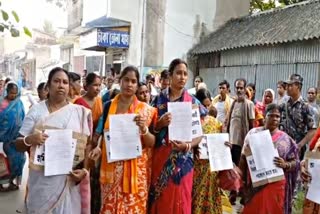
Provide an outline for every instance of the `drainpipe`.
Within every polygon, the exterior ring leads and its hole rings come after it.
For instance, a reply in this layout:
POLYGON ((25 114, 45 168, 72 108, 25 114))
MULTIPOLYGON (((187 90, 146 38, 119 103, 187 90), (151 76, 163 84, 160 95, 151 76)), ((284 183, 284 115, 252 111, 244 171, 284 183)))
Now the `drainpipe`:
MULTIPOLYGON (((145 17, 146 11, 146 6, 147 0, 143 0, 143 4, 142 21, 141 38, 141 51, 140 68, 140 74, 142 74, 142 70, 144 65, 144 54, 145 38, 145 31, 146 15, 145 17)), ((140 81, 144 81, 142 79, 143 77, 142 76, 144 75, 140 75, 140 81)))

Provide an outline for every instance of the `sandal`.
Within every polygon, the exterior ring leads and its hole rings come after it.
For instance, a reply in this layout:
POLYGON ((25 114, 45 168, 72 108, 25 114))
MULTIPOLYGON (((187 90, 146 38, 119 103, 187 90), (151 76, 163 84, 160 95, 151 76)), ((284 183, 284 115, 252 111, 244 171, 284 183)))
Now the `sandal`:
POLYGON ((6 192, 8 190, 2 186, 4 185, 0 185, 0 192, 6 192))
POLYGON ((14 191, 19 190, 19 186, 18 186, 14 184, 10 184, 8 188, 7 187, 6 191, 14 191))

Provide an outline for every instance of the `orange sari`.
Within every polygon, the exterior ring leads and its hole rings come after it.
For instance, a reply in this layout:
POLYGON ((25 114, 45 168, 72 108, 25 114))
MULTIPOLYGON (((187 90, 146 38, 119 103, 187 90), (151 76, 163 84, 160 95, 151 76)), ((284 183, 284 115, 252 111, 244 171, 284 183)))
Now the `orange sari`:
MULTIPOLYGON (((152 148, 144 148, 141 157, 136 159, 111 163, 107 163, 105 143, 102 143, 102 157, 100 173, 101 192, 102 204, 100 214, 115 213, 119 214, 132 213, 147 213, 147 205, 148 193, 151 177, 151 160, 152 148)), ((147 115, 148 119, 148 126, 152 125, 156 121, 157 115, 156 109, 140 101, 135 97, 127 113, 138 113, 147 115)), ((117 95, 111 103, 108 115, 112 114, 116 114, 116 111, 120 95, 117 95)), ((109 130, 109 122, 108 116, 105 125, 105 129, 109 130)))

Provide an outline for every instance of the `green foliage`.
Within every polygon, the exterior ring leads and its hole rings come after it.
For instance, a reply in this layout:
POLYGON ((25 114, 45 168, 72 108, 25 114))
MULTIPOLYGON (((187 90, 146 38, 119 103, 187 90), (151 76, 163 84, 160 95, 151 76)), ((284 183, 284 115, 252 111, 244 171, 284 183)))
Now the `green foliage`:
POLYGON ((250 5, 250 12, 252 13, 262 11, 269 10, 273 8, 276 8, 276 6, 280 7, 292 4, 302 2, 307 0, 251 0, 250 5))
MULTIPOLYGON (((20 21, 20 19, 18 15, 15 11, 11 11, 10 16, 9 13, 4 9, 2 9, 2 5, 0 0, 0 9, 1 13, 0 18, 0 32, 4 32, 6 31, 10 32, 12 37, 19 37, 20 35, 20 31, 17 25, 20 21)), ((23 27, 24 33, 30 37, 32 37, 32 33, 30 31, 27 27, 23 27)))

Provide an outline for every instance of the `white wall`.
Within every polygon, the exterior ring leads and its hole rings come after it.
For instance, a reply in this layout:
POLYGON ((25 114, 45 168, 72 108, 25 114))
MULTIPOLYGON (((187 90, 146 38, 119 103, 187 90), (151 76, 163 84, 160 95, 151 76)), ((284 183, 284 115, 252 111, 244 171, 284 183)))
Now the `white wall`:
POLYGON ((192 46, 195 40, 194 35, 194 25, 196 21, 196 15, 200 15, 200 23, 202 22, 206 23, 208 29, 212 30, 213 19, 215 15, 216 5, 216 0, 168 0, 165 21, 166 21, 165 28, 165 37, 164 62, 164 66, 168 66, 172 59, 184 57, 187 52, 192 46))
POLYGON ((110 0, 110 16, 114 18, 120 19, 126 21, 131 22, 129 50, 126 61, 130 64, 138 66, 140 65, 141 49, 141 38, 142 20, 143 4, 143 0, 110 0))

